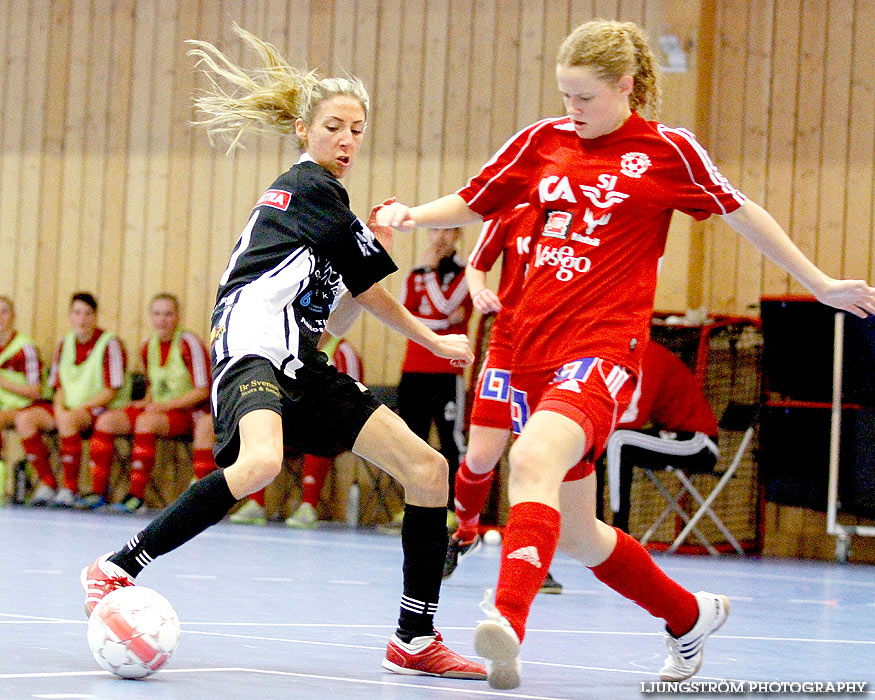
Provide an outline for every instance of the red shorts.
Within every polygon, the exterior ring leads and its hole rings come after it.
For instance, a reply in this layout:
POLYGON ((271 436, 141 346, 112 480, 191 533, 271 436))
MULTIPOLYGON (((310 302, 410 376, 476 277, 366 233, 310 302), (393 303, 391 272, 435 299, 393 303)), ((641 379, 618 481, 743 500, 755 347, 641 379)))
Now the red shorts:
POLYGON ((478 426, 511 430, 510 397, 510 388, 511 373, 509 369, 511 362, 511 348, 490 340, 486 358, 479 373, 471 411, 470 424, 478 426))
MULTIPOLYGON (((172 438, 192 436, 194 421, 195 410, 191 409, 173 409, 165 412, 169 425, 169 429, 167 437, 172 438)), ((128 406, 123 409, 127 416, 133 431, 137 418, 144 412, 143 408, 135 406, 128 406)))
POLYGON ((564 364, 559 370, 545 370, 529 372, 513 372, 511 392, 511 416, 513 433, 519 434, 534 411, 547 410, 566 416, 582 427, 587 437, 587 445, 583 460, 569 470, 564 481, 579 480, 593 472, 595 462, 604 451, 609 437, 630 401, 636 384, 635 376, 623 367, 599 358, 584 358, 564 364))

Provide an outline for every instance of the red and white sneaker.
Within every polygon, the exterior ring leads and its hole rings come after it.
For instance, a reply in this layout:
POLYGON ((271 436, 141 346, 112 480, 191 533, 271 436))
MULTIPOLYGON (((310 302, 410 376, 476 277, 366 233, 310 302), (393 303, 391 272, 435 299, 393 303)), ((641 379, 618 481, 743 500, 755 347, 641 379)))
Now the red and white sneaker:
POLYGON ((114 553, 110 552, 103 555, 87 566, 83 568, 80 574, 80 580, 82 587, 86 594, 85 607, 86 616, 89 617, 96 606, 104 596, 117 589, 135 585, 132 577, 118 566, 107 559, 114 553))
POLYGON ((414 638, 410 643, 403 642, 394 633, 388 642, 386 656, 382 662, 383 668, 395 673, 406 675, 423 675, 459 679, 486 680, 486 670, 484 666, 466 659, 444 645, 439 632, 434 636, 423 636, 414 638))

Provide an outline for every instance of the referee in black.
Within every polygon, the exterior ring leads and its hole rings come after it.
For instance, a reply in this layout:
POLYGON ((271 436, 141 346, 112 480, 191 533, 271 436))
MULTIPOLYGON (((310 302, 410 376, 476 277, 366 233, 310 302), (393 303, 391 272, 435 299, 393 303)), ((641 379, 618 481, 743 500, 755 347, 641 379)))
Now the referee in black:
POLYGON ((354 162, 363 139, 369 103, 365 88, 358 79, 322 79, 291 67, 273 47, 237 27, 238 34, 261 57, 263 69, 248 72, 232 64, 215 46, 197 41, 191 53, 211 76, 211 89, 195 100, 209 135, 229 137, 232 149, 245 131, 294 131, 303 152, 298 162, 278 178, 257 202, 220 280, 211 333, 213 380, 211 395, 217 441, 214 449, 219 469, 194 484, 118 552, 103 555, 81 572, 88 614, 107 592, 129 584, 151 560, 176 548, 220 520, 241 499, 271 483, 282 468, 284 445, 298 452, 332 457, 349 449, 389 473, 404 485, 406 505, 402 532, 403 590, 398 628, 389 641, 383 667, 398 673, 485 680, 485 669, 447 648, 433 627, 446 549, 447 460, 412 433, 398 416, 377 401, 365 387, 334 368, 315 344, 325 329, 342 335, 363 307, 392 328, 438 355, 466 365, 474 360, 465 335, 436 335, 412 315, 378 283, 397 268, 381 243, 350 210, 348 196, 340 182, 354 162), (226 80, 234 88, 227 92, 219 85, 226 80))

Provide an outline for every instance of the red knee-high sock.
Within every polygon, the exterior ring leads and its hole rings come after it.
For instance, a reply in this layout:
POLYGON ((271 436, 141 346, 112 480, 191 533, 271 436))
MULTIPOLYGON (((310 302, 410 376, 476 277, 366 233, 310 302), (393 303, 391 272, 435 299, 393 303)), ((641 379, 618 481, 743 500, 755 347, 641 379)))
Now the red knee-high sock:
POLYGON ((25 452, 27 460, 36 472, 40 480, 46 485, 55 490, 58 484, 50 464, 48 450, 39 432, 32 436, 28 438, 22 439, 22 445, 25 452))
POLYGON ((248 496, 249 499, 255 502, 262 507, 265 507, 265 489, 262 489, 253 493, 248 496))
POLYGON ((155 464, 157 435, 150 433, 135 433, 134 437, 131 458, 130 493, 141 500, 145 498, 145 490, 155 464))
POLYGON ((492 484, 494 469, 484 474, 478 474, 471 471, 467 464, 466 460, 462 459, 455 477, 454 498, 455 513, 458 523, 458 528, 456 534, 459 539, 466 541, 471 539, 476 535, 479 524, 480 515, 492 484))
POLYGON ((60 456, 62 464, 64 477, 65 487, 74 493, 78 493, 78 480, 81 467, 82 445, 81 435, 77 433, 71 436, 61 437, 60 446, 60 456))
POLYGON ((304 455, 303 474, 303 486, 302 501, 316 508, 327 474, 331 467, 333 462, 330 458, 311 455, 304 455))
POLYGON ((657 566, 648 552, 636 539, 617 529, 617 542, 613 551, 603 563, 590 568, 598 579, 623 596, 633 601, 653 615, 664 619, 671 633, 678 636, 689 631, 697 620, 699 612, 695 596, 670 578, 657 566))
POLYGON ((95 431, 90 440, 90 458, 89 467, 91 472, 92 484, 91 489, 93 493, 104 495, 108 488, 111 467, 114 455, 114 435, 105 432, 95 431))
POLYGON ((215 469, 217 469, 212 450, 207 448, 193 450, 193 470, 195 478, 199 480, 203 478, 215 469))
POLYGON ((495 599, 496 607, 512 626, 521 641, 524 637, 526 620, 532 603, 545 579, 557 546, 560 529, 560 514, 556 509, 538 502, 523 502, 511 507, 507 524, 504 529, 500 570, 495 599))

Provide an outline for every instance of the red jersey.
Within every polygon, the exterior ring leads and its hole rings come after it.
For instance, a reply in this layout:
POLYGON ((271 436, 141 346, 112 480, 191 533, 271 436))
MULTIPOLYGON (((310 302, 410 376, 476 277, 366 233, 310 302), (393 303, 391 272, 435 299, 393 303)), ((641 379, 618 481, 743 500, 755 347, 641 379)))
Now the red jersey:
MULTIPOLYGON (((118 389, 125 384, 126 354, 123 346, 118 337, 109 339, 103 358, 104 378, 104 387, 118 389)), ((92 335, 91 339, 85 343, 81 343, 76 339, 76 355, 75 364, 80 364, 86 360, 99 339, 105 331, 97 327, 92 335)), ((49 385, 55 389, 61 389, 58 369, 64 340, 62 339, 57 345, 49 378, 49 385)))
MULTIPOLYGON (((41 383, 42 361, 38 349, 31 343, 25 343, 20 350, 0 364, 0 369, 8 370, 25 375, 28 385, 38 385, 41 383)), ((4 345, 0 345, 0 355, 4 351, 18 334, 15 330, 10 337, 9 342, 4 345)))
POLYGON ((712 410, 694 374, 676 355, 657 342, 651 342, 645 351, 638 384, 631 402, 620 420, 618 428, 639 429, 650 423, 654 428, 675 431, 700 432, 713 437, 717 435, 718 425, 712 410))
MULTIPOLYGON (((440 335, 465 334, 473 309, 464 272, 464 266, 457 256, 449 256, 442 259, 436 267, 415 267, 408 275, 402 295, 401 303, 416 317, 429 328, 440 335)), ((439 358, 418 343, 408 340, 401 372, 463 374, 463 368, 452 365, 449 359, 439 358)))
POLYGON ((457 192, 473 211, 486 218, 501 214, 511 203, 528 202, 540 213, 531 237, 532 256, 522 295, 514 317, 515 346, 514 368, 529 370, 557 368, 567 362, 586 357, 601 357, 637 372, 648 337, 659 261, 662 255, 672 213, 677 209, 698 219, 734 211, 747 200, 720 173, 690 132, 647 121, 634 113, 619 129, 595 139, 581 139, 575 134, 570 118, 555 118, 539 121, 513 136, 468 184, 457 192))
POLYGON ((504 310, 513 308, 520 298, 526 269, 530 256, 531 233, 539 213, 537 209, 526 204, 522 204, 503 215, 485 222, 467 263, 474 268, 486 272, 491 270, 499 256, 503 255, 497 294, 504 310))
POLYGON ((363 367, 361 359, 355 347, 348 341, 342 338, 336 347, 330 360, 339 372, 345 373, 353 379, 359 382, 363 382, 363 367))
POLYGON ((486 221, 469 259, 469 265, 484 272, 491 270, 498 257, 502 256, 501 270, 497 294, 503 306, 493 324, 490 336, 490 347, 499 346, 509 350, 513 343, 513 310, 521 295, 526 272, 530 256, 532 231, 540 211, 527 204, 521 204, 501 216, 486 221))
MULTIPOLYGON (((194 334, 189 331, 182 331, 180 347, 183 361, 188 369, 194 388, 201 388, 209 387, 211 382, 210 364, 208 352, 202 341, 194 334)), ((149 373, 148 356, 148 350, 149 340, 142 344, 140 353, 143 367, 147 377, 149 373)), ((171 340, 166 342, 160 342, 161 365, 166 364, 172 344, 171 340)))

